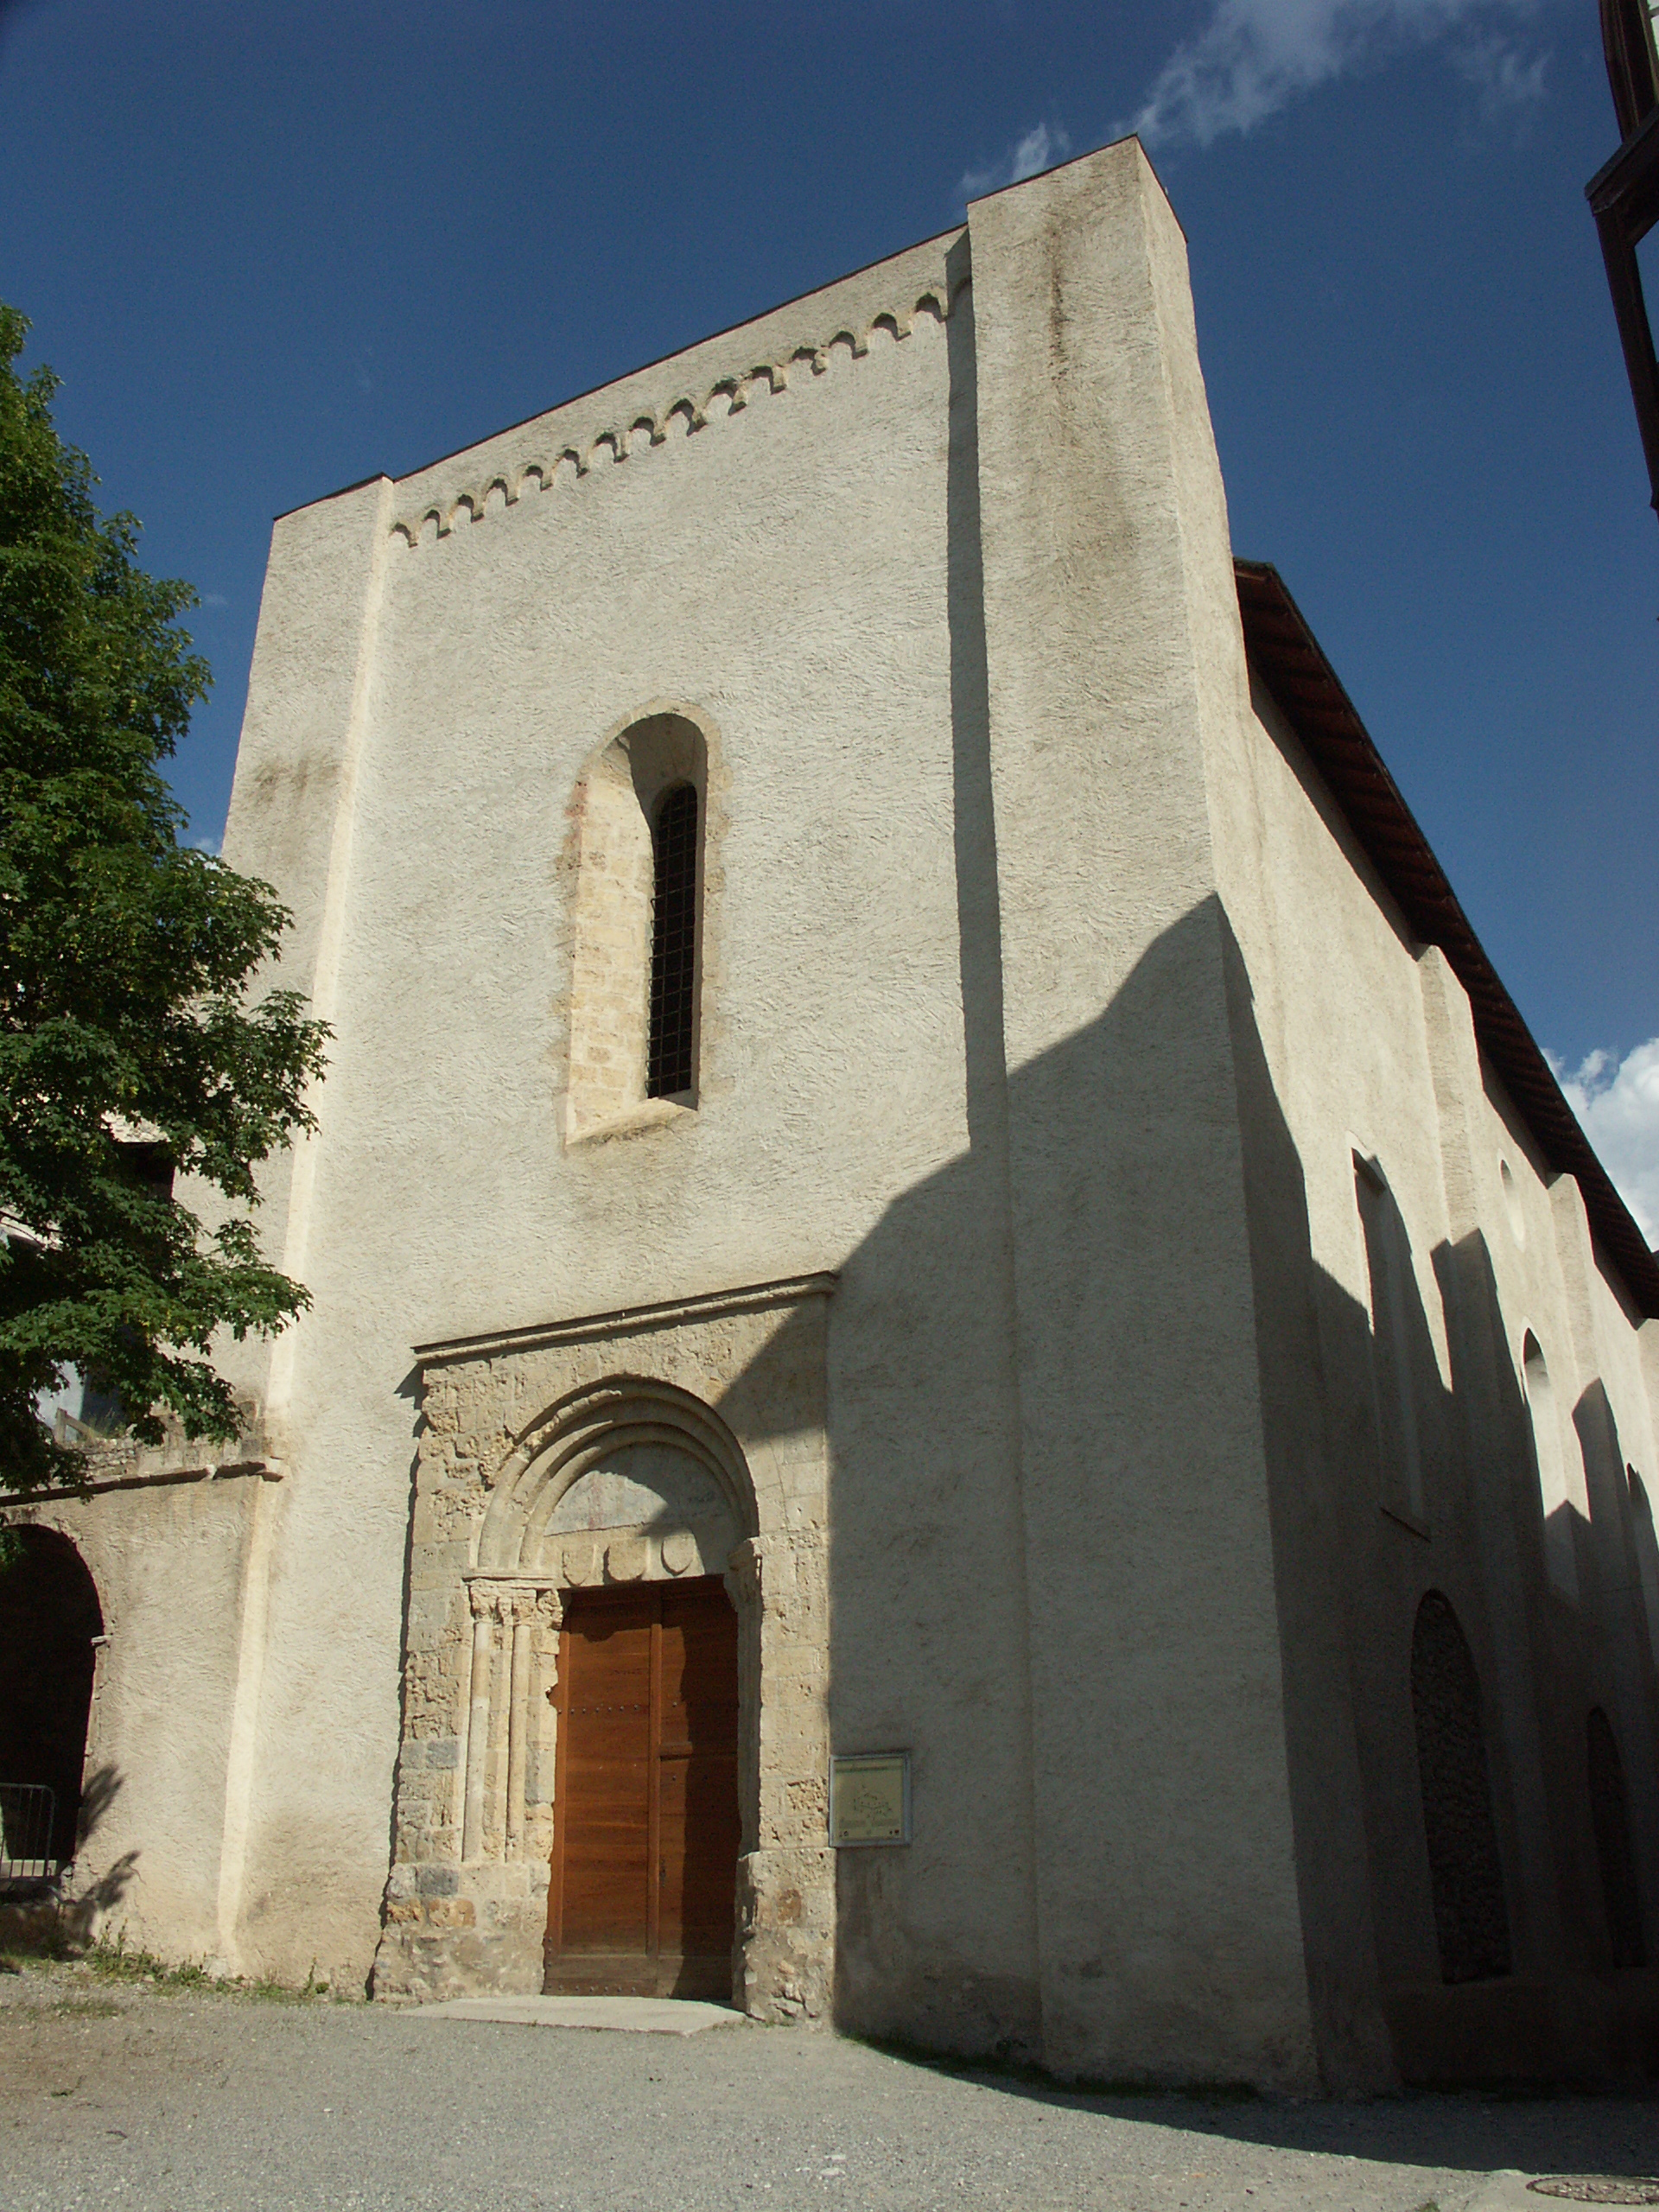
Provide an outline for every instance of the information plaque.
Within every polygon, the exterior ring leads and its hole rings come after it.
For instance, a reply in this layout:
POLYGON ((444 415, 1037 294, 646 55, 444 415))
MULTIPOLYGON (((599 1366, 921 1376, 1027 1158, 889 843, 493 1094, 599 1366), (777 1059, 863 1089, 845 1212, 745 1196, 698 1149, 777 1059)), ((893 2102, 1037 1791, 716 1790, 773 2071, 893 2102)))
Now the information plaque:
POLYGON ((911 1815, 909 1753, 892 1752, 831 1756, 830 1784, 830 1840, 835 1847, 905 1844, 911 1840, 911 1815))

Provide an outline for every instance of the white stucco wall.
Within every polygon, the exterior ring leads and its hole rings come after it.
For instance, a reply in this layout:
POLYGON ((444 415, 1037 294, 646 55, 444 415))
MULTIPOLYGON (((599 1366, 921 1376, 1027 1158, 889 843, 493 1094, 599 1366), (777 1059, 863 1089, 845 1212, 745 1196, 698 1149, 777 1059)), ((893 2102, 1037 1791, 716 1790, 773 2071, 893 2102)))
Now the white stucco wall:
POLYGON ((96 1587, 104 1626, 86 1738, 81 1842, 71 1887, 93 1906, 91 1925, 162 1955, 232 1963, 222 1904, 227 1837, 226 1779, 237 1721, 237 1688, 245 1663, 245 1602, 264 1517, 280 1484, 256 1471, 197 1471, 157 1481, 106 1473, 79 1495, 11 1508, 7 1519, 53 1529, 73 1543, 96 1587))
MULTIPOLYGON (((888 1484, 898 1443, 918 1589, 896 1593, 925 1635, 971 1575, 984 1592, 974 1640, 1007 1643, 1005 1465, 935 1424, 948 1404, 967 1433, 999 1434, 1001 1317, 978 1295, 988 1212, 953 1197, 943 1220, 847 1265, 898 1198, 963 1154, 965 1133, 946 603, 947 329, 918 298, 947 296, 943 246, 929 248, 601 397, 598 421, 789 352, 792 327, 822 345, 889 310, 908 336, 875 327, 861 359, 843 343, 731 416, 539 492, 416 549, 391 541, 355 745, 348 868, 332 1003, 336 1039, 303 1236, 315 1313, 292 1333, 286 1435, 296 1470, 275 1557, 245 1921, 249 1956, 290 1970, 305 1945, 372 1945, 385 1864, 412 1427, 403 1382, 411 1343, 843 1264, 831 1375, 846 1485, 888 1484), (588 760, 630 720, 667 703, 697 720, 710 750, 701 1106, 639 1136, 566 1150, 561 1110, 574 789, 588 760), (891 1409, 927 1376, 928 1440, 891 1409)), ((950 1896, 970 1891, 988 1905, 981 1972, 1026 1979, 1017 1788, 992 1789, 988 1819, 932 1822, 899 1910, 957 1942, 950 1896)), ((835 1686, 849 1729, 900 1727, 947 1774, 954 1755, 993 1775, 1020 1757, 1014 1686, 925 1672, 894 1700, 890 1645, 835 1686)), ((426 479, 387 495, 376 485, 278 524, 278 575, 303 569, 298 541, 319 532, 318 593, 344 600, 325 553, 349 535, 336 509, 417 511, 426 479)), ((235 805, 244 846, 259 840, 262 731, 291 727, 273 700, 251 709, 235 805)), ((486 479, 528 435, 516 432, 448 471, 486 479)), ((293 887, 264 859, 297 906, 324 872, 308 854, 293 887)), ((551 451, 575 429, 582 403, 550 426, 551 451)))

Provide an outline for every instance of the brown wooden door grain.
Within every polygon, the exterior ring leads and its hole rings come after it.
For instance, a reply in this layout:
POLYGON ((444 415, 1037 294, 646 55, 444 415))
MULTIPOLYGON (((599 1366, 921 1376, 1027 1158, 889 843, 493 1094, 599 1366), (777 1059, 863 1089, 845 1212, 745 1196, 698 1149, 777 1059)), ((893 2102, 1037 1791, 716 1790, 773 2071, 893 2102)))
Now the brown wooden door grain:
POLYGON ((556 1821, 543 1986, 549 1991, 729 1997, 738 1843, 736 1618, 721 1581, 709 1577, 684 1583, 640 1585, 575 1594, 568 1599, 561 1643, 556 1821))

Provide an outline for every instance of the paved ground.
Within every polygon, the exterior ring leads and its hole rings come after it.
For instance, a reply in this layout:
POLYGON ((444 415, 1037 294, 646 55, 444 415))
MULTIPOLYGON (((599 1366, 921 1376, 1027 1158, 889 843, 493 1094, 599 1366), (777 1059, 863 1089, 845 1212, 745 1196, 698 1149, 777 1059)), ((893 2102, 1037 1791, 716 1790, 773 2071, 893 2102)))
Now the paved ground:
POLYGON ((1075 2094, 1040 2084, 940 2070, 830 2037, 745 2025, 683 2038, 412 2017, 392 2009, 111 1983, 82 1964, 0 1974, 0 2206, 3 2212, 704 2212, 833 2204, 882 2212, 983 2206, 1028 2212, 1348 2212, 1544 2209, 1548 2202, 1498 2171, 1650 2174, 1659 2164, 1659 2101, 1622 2097, 1511 2101, 1470 2096, 1391 2100, 1360 2106, 1075 2094))

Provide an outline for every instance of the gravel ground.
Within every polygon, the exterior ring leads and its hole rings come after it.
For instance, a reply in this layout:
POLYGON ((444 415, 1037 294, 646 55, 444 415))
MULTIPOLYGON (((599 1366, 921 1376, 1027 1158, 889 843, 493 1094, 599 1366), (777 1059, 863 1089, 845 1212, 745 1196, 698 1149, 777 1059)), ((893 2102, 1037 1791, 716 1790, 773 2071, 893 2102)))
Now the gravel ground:
POLYGON ((137 2212, 710 2212, 732 2207, 1020 2208, 1020 2212, 1458 2212, 1493 2202, 1494 2172, 1638 2173, 1659 2167, 1659 2100, 1622 2096, 1526 2100, 1471 2096, 1401 2098, 1360 2105, 1072 2093, 1039 2082, 938 2069, 827 2035, 744 2025, 680 2039, 421 2018, 406 2011, 313 1999, 297 2002, 107 1980, 84 1962, 0 1973, 0 2209, 13 2212, 130 2206, 137 2212))

